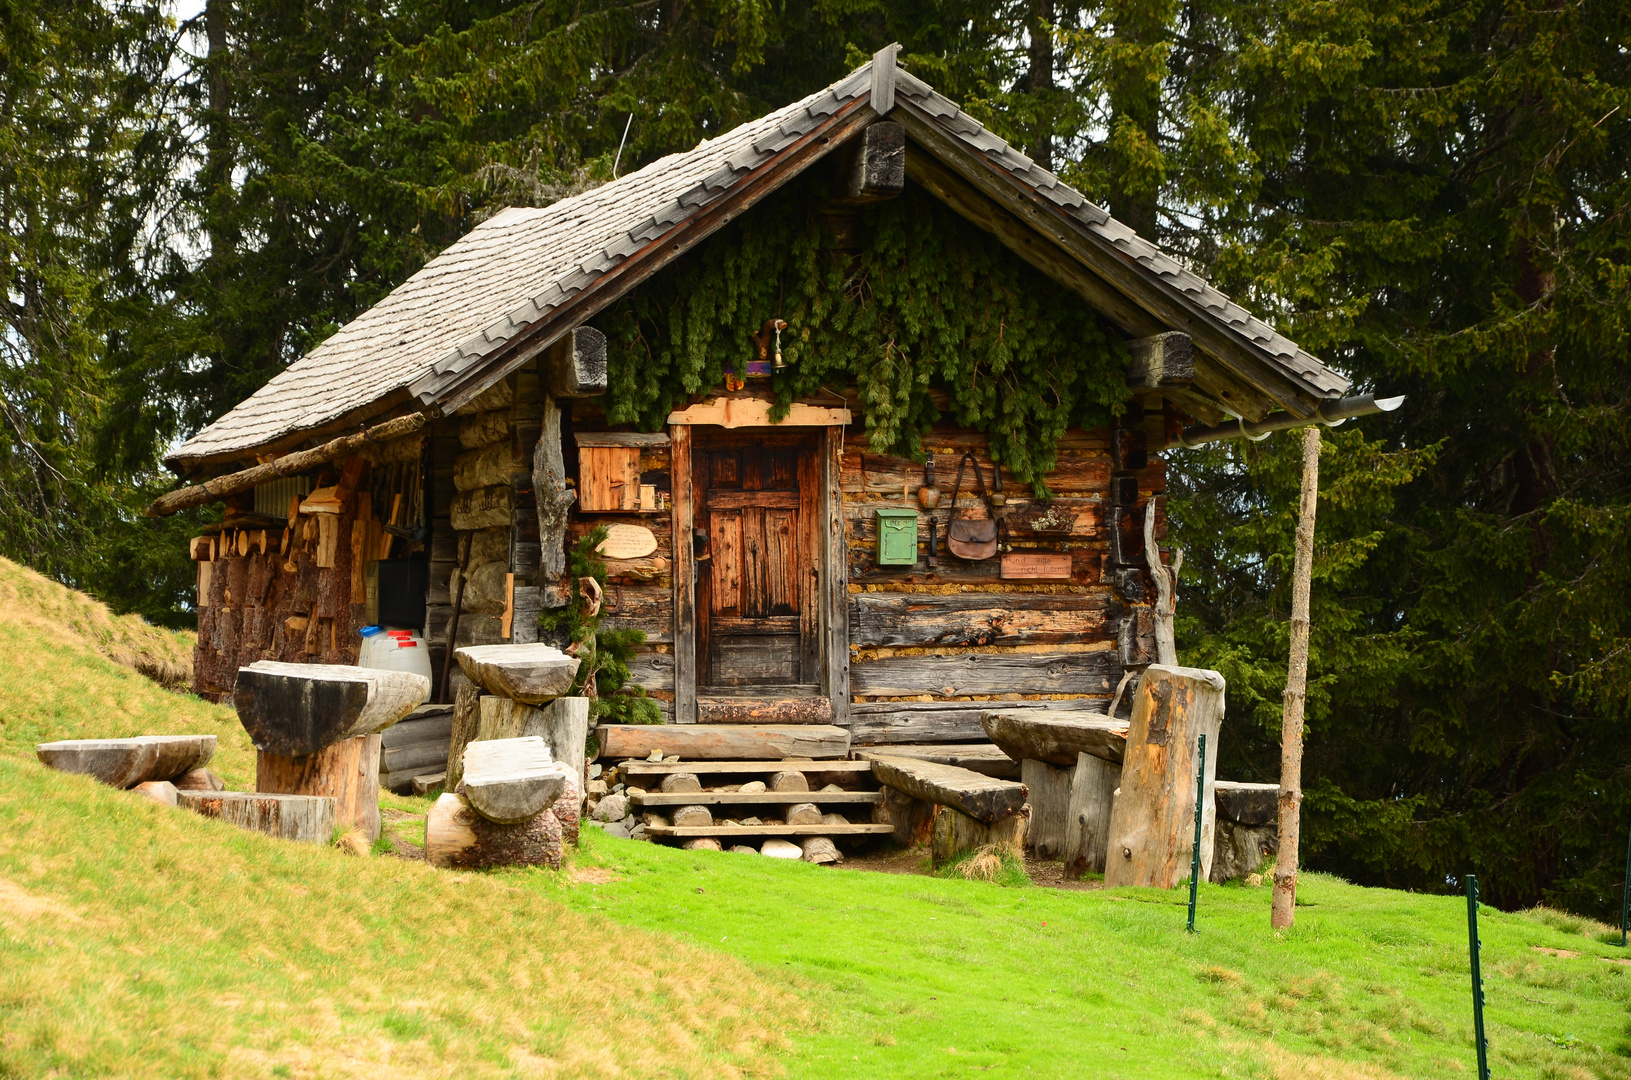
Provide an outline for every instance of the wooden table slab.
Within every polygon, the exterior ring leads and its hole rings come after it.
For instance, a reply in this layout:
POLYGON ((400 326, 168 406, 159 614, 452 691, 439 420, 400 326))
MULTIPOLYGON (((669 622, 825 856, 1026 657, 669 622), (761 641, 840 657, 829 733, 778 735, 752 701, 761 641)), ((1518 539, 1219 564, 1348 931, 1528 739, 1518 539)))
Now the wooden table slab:
POLYGON ((994 744, 1015 759, 1040 761, 1063 768, 1075 768, 1078 753, 1085 753, 1118 764, 1124 759, 1129 721, 1113 719, 1102 713, 1092 712, 993 709, 981 713, 981 723, 994 744))
POLYGON ((1017 814, 1026 801, 1027 790, 1023 784, 996 779, 962 768, 906 758, 877 755, 872 760, 874 775, 884 784, 919 800, 952 808, 981 823, 991 824, 1017 814))
POLYGON ((1021 780, 1021 764, 992 743, 947 744, 901 744, 855 748, 853 752, 858 756, 868 760, 877 756, 903 757, 959 767, 998 779, 1021 780))

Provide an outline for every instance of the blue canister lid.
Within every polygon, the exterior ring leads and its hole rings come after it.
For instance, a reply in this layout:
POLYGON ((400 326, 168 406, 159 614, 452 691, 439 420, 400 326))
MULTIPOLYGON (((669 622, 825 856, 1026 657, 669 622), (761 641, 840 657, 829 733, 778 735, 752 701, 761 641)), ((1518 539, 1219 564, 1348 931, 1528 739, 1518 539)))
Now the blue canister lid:
POLYGON ((384 628, 379 625, 369 625, 361 628, 359 632, 362 637, 366 638, 377 635, 384 632, 384 628))

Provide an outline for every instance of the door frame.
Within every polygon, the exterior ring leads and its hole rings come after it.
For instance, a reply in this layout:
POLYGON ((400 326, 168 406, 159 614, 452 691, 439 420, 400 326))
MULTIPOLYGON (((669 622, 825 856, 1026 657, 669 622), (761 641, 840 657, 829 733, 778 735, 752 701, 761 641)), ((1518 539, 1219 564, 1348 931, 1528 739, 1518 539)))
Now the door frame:
POLYGON ((672 492, 673 576, 674 722, 697 723, 696 566, 691 538, 694 525, 693 456, 693 426, 702 425, 723 429, 746 427, 820 427, 817 464, 819 518, 813 524, 820 538, 817 593, 819 600, 820 684, 831 702, 834 723, 847 727, 850 709, 848 627, 848 556, 839 472, 844 427, 851 420, 848 409, 800 406, 781 425, 768 422, 769 401, 737 398, 715 400, 672 413, 669 418, 672 492))

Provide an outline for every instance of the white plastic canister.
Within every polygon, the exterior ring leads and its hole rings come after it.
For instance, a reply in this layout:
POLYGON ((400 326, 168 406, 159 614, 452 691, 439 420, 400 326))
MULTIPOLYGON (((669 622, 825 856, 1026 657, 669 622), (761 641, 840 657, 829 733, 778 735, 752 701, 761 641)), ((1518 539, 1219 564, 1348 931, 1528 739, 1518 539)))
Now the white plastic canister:
POLYGON ((429 654, 421 635, 415 630, 387 630, 375 627, 363 629, 363 639, 357 666, 377 669, 407 671, 422 675, 429 679, 433 678, 429 654))

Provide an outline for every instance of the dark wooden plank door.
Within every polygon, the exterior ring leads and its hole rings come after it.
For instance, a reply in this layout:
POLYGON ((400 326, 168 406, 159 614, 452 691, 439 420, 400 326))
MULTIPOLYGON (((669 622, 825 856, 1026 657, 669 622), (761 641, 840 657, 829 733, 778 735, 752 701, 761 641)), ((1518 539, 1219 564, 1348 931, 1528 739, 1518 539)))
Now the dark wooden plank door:
POLYGON ((755 431, 698 435, 693 454, 694 527, 699 530, 697 572, 697 642, 699 686, 793 686, 818 682, 820 661, 819 614, 816 574, 818 483, 815 441, 808 436, 755 431))

